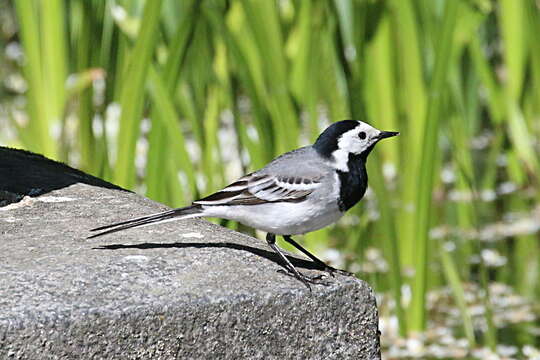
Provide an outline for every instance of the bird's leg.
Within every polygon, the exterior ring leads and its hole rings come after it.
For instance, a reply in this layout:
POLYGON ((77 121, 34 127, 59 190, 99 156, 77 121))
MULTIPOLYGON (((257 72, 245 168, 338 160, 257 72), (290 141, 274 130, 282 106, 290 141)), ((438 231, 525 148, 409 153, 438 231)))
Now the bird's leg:
POLYGON ((304 248, 294 240, 292 238, 290 235, 283 235, 283 239, 292 245, 300 251, 307 256, 317 264, 323 268, 323 270, 329 273, 333 276, 334 273, 338 273, 342 275, 351 276, 354 274, 344 270, 337 269, 328 265, 304 248))
POLYGON ((276 244, 276 238, 275 234, 267 233, 266 240, 268 244, 279 256, 283 260, 288 271, 295 277, 299 280, 303 282, 308 288, 311 291, 310 283, 319 284, 321 279, 320 275, 312 277, 307 276, 300 273, 283 253, 276 244))

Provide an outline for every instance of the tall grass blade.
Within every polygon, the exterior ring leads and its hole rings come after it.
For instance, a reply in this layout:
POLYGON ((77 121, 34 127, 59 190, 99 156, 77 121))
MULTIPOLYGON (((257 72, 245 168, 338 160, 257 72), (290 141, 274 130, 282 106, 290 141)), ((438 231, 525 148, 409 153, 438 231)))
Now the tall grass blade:
POLYGON ((441 28, 437 38, 436 59, 430 86, 428 109, 422 143, 422 153, 420 165, 416 206, 416 219, 415 226, 416 232, 415 250, 416 254, 415 261, 415 273, 411 311, 410 329, 414 331, 421 331, 425 329, 426 313, 425 298, 427 293, 428 251, 429 230, 431 226, 432 200, 433 188, 435 180, 435 165, 437 161, 439 121, 442 113, 442 99, 445 94, 445 88, 452 46, 453 34, 458 14, 459 2, 455 1, 446 1, 441 28))
POLYGON ((146 1, 141 22, 139 33, 135 46, 128 59, 128 65, 124 78, 120 98, 121 113, 118 137, 118 152, 115 167, 114 179, 117 184, 129 189, 135 185, 135 145, 140 133, 140 124, 144 102, 145 89, 144 84, 149 64, 153 55, 158 33, 158 25, 162 0, 146 1))
POLYGON ((25 57, 25 64, 23 69, 28 86, 28 92, 27 97, 28 104, 27 109, 31 124, 23 129, 26 132, 30 133, 33 141, 26 144, 29 149, 43 154, 49 157, 56 158, 57 148, 51 135, 50 128, 52 124, 50 108, 46 98, 45 84, 43 75, 40 36, 41 30, 39 26, 40 22, 39 9, 36 1, 28 0, 18 0, 14 2, 15 4, 16 12, 19 23, 22 45, 24 49, 25 57))
MULTIPOLYGON (((184 186, 177 181, 177 174, 181 169, 186 175, 189 188, 194 195, 196 189, 194 169, 185 149, 186 147, 180 127, 175 126, 171 129, 171 120, 180 121, 179 117, 174 108, 174 94, 179 78, 181 65, 187 51, 187 47, 193 31, 194 11, 199 2, 191 2, 186 5, 169 48, 169 52, 162 76, 164 83, 161 87, 161 81, 156 78, 152 81, 154 92, 154 106, 151 114, 152 126, 149 137, 148 163, 146 180, 147 186, 147 196, 162 202, 168 202, 166 182, 171 181, 178 186, 184 186), (161 171, 169 166, 164 160, 170 157, 171 147, 181 148, 179 155, 182 165, 174 168, 170 171, 176 175, 170 178, 161 176, 161 171), (165 125, 166 121, 159 116, 176 116, 168 120, 169 127, 165 125), (166 93, 156 94, 163 91, 165 86, 166 93), (170 145, 169 141, 173 141, 173 146, 170 145), (161 101, 167 103, 159 105, 161 101)), ((175 165, 174 161, 169 165, 175 165)), ((176 160, 178 157, 173 156, 176 160)))
POLYGON ((442 265, 445 276, 452 290, 454 297, 459 309, 463 323, 463 328, 470 347, 474 348, 476 345, 476 341, 474 333, 474 328, 471 316, 466 303, 465 296, 465 291, 462 284, 456 264, 451 255, 444 247, 442 243, 439 240, 439 253, 442 261, 442 265))
POLYGON ((400 129, 405 140, 409 145, 407 151, 408 155, 407 166, 402 168, 402 194, 401 198, 403 205, 400 210, 399 232, 403 250, 401 255, 403 266, 412 267, 415 261, 415 242, 416 235, 414 226, 415 218, 416 189, 422 148, 419 140, 423 134, 427 108, 427 87, 423 74, 423 58, 417 22, 415 18, 413 3, 409 1, 393 0, 390 2, 392 27, 397 39, 396 44, 397 48, 399 73, 402 78, 401 91, 398 92, 400 107, 407 119, 405 129, 400 129))

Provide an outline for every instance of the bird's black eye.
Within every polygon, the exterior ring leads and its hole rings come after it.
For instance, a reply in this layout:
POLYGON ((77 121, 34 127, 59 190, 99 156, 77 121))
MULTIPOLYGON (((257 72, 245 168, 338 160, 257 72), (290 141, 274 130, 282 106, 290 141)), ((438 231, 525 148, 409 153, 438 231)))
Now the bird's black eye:
POLYGON ((367 135, 366 134, 364 131, 360 131, 358 135, 361 140, 362 138, 362 140, 366 138, 367 135))

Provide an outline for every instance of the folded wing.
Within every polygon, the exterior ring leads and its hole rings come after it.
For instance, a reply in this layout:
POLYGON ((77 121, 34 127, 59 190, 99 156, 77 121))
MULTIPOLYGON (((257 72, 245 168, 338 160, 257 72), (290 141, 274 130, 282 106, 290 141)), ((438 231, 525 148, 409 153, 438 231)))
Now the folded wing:
POLYGON ((279 176, 248 174, 222 190, 202 199, 194 202, 194 204, 207 205, 252 205, 273 202, 294 202, 302 200, 320 186, 320 178, 305 178, 290 176, 279 176))

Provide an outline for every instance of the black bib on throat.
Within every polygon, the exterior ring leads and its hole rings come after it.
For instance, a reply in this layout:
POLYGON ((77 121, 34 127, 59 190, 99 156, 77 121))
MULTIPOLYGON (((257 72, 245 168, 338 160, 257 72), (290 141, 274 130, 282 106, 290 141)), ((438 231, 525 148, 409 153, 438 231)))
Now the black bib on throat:
POLYGON ((345 212, 357 203, 364 195, 367 189, 368 179, 365 163, 366 158, 364 156, 349 154, 348 162, 347 164, 349 171, 336 170, 340 181, 340 196, 338 202, 339 211, 345 212))

